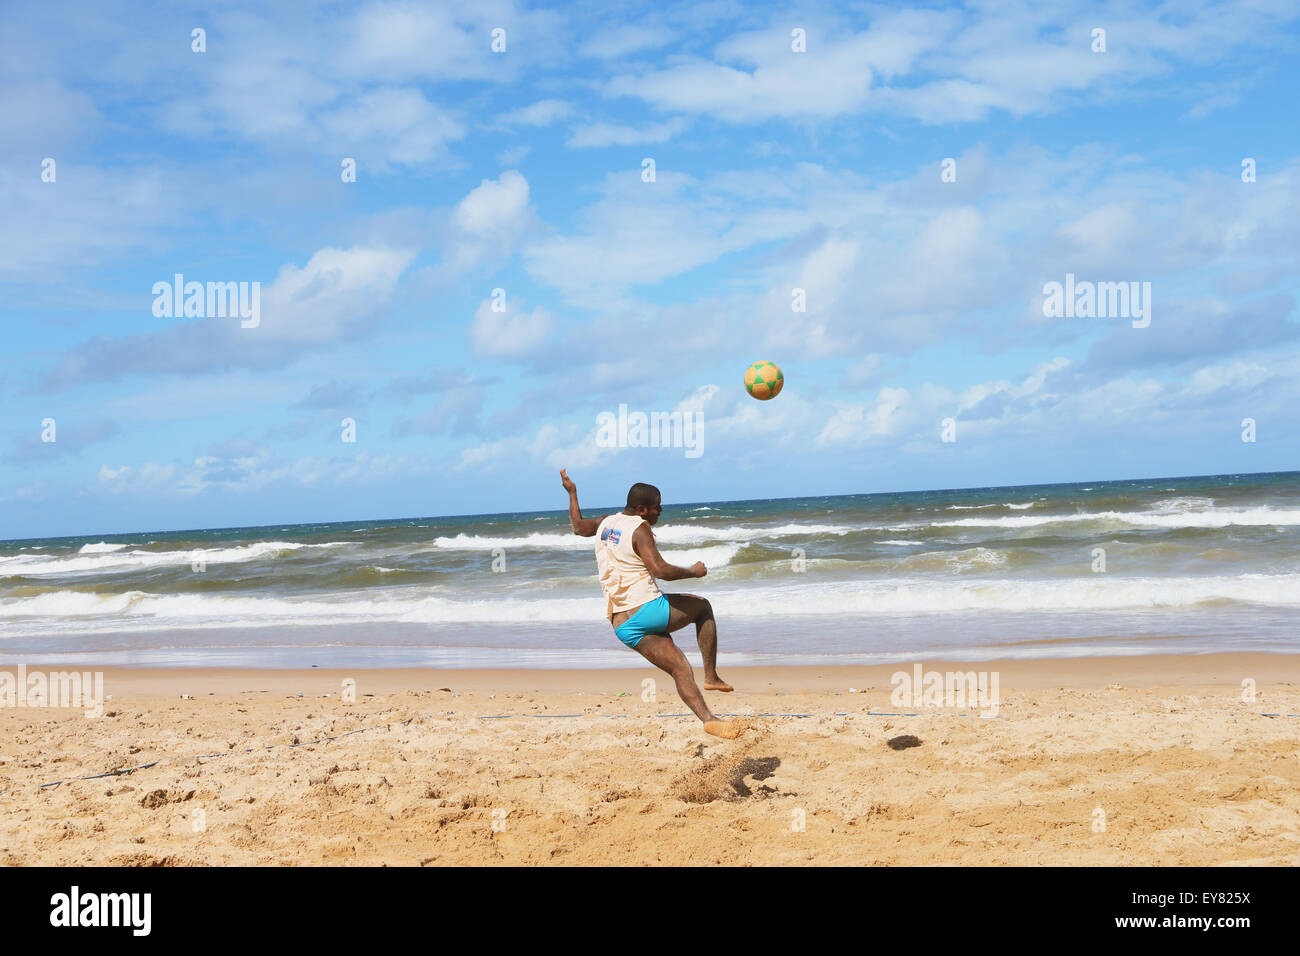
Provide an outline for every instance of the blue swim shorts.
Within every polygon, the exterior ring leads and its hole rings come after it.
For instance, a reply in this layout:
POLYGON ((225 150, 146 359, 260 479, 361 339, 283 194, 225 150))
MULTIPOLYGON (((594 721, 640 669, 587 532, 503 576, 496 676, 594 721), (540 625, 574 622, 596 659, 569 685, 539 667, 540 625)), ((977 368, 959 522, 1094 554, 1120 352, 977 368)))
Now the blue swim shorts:
POLYGON ((670 616, 671 607, 666 596, 661 594, 658 598, 643 605, 628 619, 615 630, 616 636, 628 647, 635 648, 646 634, 666 634, 670 616))

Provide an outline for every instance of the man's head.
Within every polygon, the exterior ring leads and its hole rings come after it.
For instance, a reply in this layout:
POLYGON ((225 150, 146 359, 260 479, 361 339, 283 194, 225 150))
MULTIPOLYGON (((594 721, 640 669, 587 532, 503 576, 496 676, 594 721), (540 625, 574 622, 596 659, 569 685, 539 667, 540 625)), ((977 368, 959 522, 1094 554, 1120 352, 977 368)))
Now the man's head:
POLYGON ((635 514, 645 518, 652 526, 656 523, 662 510, 660 491, 655 486, 645 483, 636 483, 629 489, 625 514, 635 514))

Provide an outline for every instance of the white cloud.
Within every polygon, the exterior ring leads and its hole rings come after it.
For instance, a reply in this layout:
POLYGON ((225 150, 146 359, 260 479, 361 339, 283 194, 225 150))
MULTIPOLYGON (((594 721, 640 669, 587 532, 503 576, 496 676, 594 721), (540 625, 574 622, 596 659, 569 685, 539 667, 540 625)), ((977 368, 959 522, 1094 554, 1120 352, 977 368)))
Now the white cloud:
POLYGON ((674 38, 673 32, 666 27, 646 24, 629 24, 600 29, 579 48, 581 54, 588 57, 605 60, 619 59, 640 51, 664 46, 674 38))
POLYGON ((711 401, 720 391, 720 386, 713 384, 708 384, 697 388, 677 403, 672 411, 686 413, 703 413, 711 401))
POLYGON ((573 107, 567 102, 553 98, 538 101, 526 107, 518 108, 499 117, 498 122, 505 125, 521 125, 539 127, 546 127, 573 114, 573 107))
POLYGON ((485 179, 458 204, 454 213, 455 222, 466 234, 479 237, 489 236, 511 228, 516 225, 527 210, 530 192, 526 179, 517 170, 505 170, 497 180, 485 179))
POLYGON ((414 257, 415 251, 355 247, 347 250, 328 248, 318 250, 302 268, 289 264, 284 266, 272 284, 263 292, 261 324, 255 329, 242 330, 256 341, 291 342, 305 344, 330 342, 345 334, 351 324, 375 313, 376 305, 387 301, 401 276, 414 257))
POLYGON ((534 460, 542 461, 552 468, 585 468, 617 453, 620 449, 612 447, 601 447, 596 444, 596 429, 585 430, 577 426, 567 425, 562 428, 549 423, 541 426, 529 446, 529 451, 534 460))
POLYGON ((137 466, 126 465, 116 468, 101 464, 98 474, 101 489, 116 494, 152 494, 174 497, 194 496, 213 488, 242 493, 256 492, 274 485, 297 487, 366 485, 387 479, 431 472, 433 465, 427 458, 413 456, 375 455, 361 449, 354 454, 326 458, 307 456, 287 462, 278 462, 270 450, 258 447, 251 454, 230 456, 206 455, 195 458, 187 468, 170 463, 145 462, 137 466))
POLYGON ((45 387, 58 388, 143 374, 181 374, 193 377, 239 369, 280 368, 304 357, 307 352, 368 332, 387 304, 399 280, 414 256, 414 251, 366 246, 344 250, 332 248, 317 250, 303 267, 287 263, 267 287, 258 280, 239 275, 185 274, 186 281, 243 283, 247 296, 240 296, 243 314, 236 317, 208 317, 198 321, 177 319, 154 331, 116 337, 97 336, 66 350, 44 380, 45 387), (244 327, 243 322, 255 319, 256 323, 244 327))
POLYGON ((125 465, 115 468, 102 464, 97 475, 102 489, 112 493, 156 493, 174 490, 177 469, 174 464, 161 465, 150 462, 146 462, 137 467, 125 465))
POLYGON ((1199 369, 1192 374, 1187 384, 1187 392, 1195 394, 1207 394, 1225 390, 1238 390, 1258 386, 1273 377, 1274 372, 1267 367, 1256 362, 1244 361, 1237 361, 1225 365, 1209 366, 1199 369))
POLYGON ((1076 219, 1061 226, 1061 234, 1071 239, 1085 251, 1094 255, 1098 252, 1128 245, 1136 235, 1140 235, 1143 229, 1135 203, 1130 200, 1108 203, 1096 209, 1089 209, 1076 219))
POLYGON ((406 88, 385 88, 369 91, 321 113, 319 124, 322 140, 337 146, 338 150, 357 159, 362 172, 370 171, 368 157, 380 157, 373 171, 386 171, 389 163, 407 166, 423 165, 447 155, 447 142, 464 138, 466 127, 446 111, 429 102, 419 90, 406 88))
POLYGON ((1174 64, 1204 66, 1238 56, 1242 47, 1277 46, 1295 12, 1284 3, 1237 9, 1228 4, 1201 3, 1180 10, 1176 25, 1164 8, 1108 13, 1103 19, 1111 41, 1105 54, 1091 51, 1091 29, 1099 24, 1094 14, 1023 4, 978 6, 964 10, 885 10, 874 14, 869 29, 858 31, 846 20, 827 15, 798 19, 807 32, 807 53, 792 53, 789 22, 735 35, 715 47, 712 59, 688 58, 667 67, 616 76, 607 87, 613 94, 638 97, 664 111, 709 114, 726 123, 753 123, 775 118, 798 121, 866 113, 898 114, 929 124, 979 121, 996 109, 1014 116, 1053 112, 1080 95, 1103 98, 1112 87, 1161 76, 1174 64), (1124 42, 1141 36, 1141 44, 1124 42))
POLYGON ((986 398, 996 395, 1003 395, 1012 399, 1022 399, 1037 395, 1043 388, 1048 378, 1054 373, 1069 367, 1072 363, 1064 357, 1057 357, 1047 362, 1041 363, 1018 385, 1002 380, 977 384, 964 391, 957 400, 956 409, 959 414, 980 405, 986 398))
POLYGON ((719 63, 696 58, 669 67, 639 74, 615 76, 608 85, 611 94, 640 97, 662 110, 685 113, 707 113, 728 123, 747 123, 773 117, 799 120, 857 111, 865 104, 872 83, 872 65, 861 42, 828 41, 813 54, 799 54, 791 52, 789 30, 778 29, 740 36, 719 48, 719 63), (752 70, 744 70, 745 63, 754 63, 752 70), (728 65, 727 61, 741 62, 741 66, 728 65))
POLYGON ((501 166, 514 167, 520 164, 530 151, 531 147, 525 143, 517 146, 506 149, 497 154, 497 159, 501 166))
POLYGON ((527 246, 524 252, 526 269, 535 280, 561 289, 568 296, 588 304, 604 291, 632 284, 653 284, 712 260, 731 250, 743 248, 807 228, 808 214, 791 212, 786 217, 744 206, 719 195, 706 198, 693 177, 660 167, 655 183, 642 182, 639 170, 608 174, 600 188, 602 198, 577 213, 577 229, 570 235, 553 235, 527 246))
POLYGON ((910 397, 907 389, 886 387, 881 389, 873 403, 840 405, 817 437, 817 443, 821 445, 860 441, 892 434, 896 428, 895 414, 908 403, 910 397))
POLYGON ((346 26, 349 42, 345 55, 338 58, 342 66, 352 72, 402 79, 467 79, 492 80, 498 77, 504 65, 483 53, 487 45, 472 23, 445 5, 398 2, 370 2, 361 7, 346 26))
POLYGON ((498 441, 483 444, 463 449, 455 470, 475 469, 513 459, 519 452, 521 442, 517 439, 503 439, 498 441))
POLYGON ((442 240, 444 259, 437 271, 444 280, 454 281, 492 257, 500 259, 507 257, 526 239, 536 224, 536 217, 530 202, 530 187, 525 177, 516 170, 507 169, 496 179, 485 179, 462 199, 452 211, 447 231, 442 240))
POLYGON ((599 123, 575 127, 565 145, 572 148, 593 148, 613 146, 626 146, 663 143, 682 132, 688 124, 684 119, 674 118, 665 122, 655 123, 639 128, 630 126, 599 123))
POLYGON ((505 311, 493 311, 493 299, 486 299, 479 306, 470 327, 471 338, 477 352, 484 355, 506 358, 525 357, 534 351, 544 342, 551 330, 552 318, 549 312, 539 306, 530 312, 518 311, 518 306, 508 305, 505 311))
POLYGON ((451 161, 445 146, 464 132, 451 96, 435 87, 445 83, 506 84, 563 50, 560 12, 522 7, 511 0, 471 5, 398 1, 365 3, 341 16, 306 16, 291 6, 235 11, 220 24, 219 36, 209 26, 210 62, 197 70, 186 41, 171 54, 138 30, 125 49, 113 49, 116 74, 128 73, 138 86, 128 93, 153 104, 163 127, 203 141, 216 137, 250 141, 275 152, 291 152, 304 146, 333 155, 364 154, 364 168, 381 173, 393 167, 451 161), (490 31, 503 26, 512 42, 507 56, 489 50, 490 31), (153 64, 153 73, 134 64, 153 64))
POLYGON ((1050 361, 1038 365, 1025 379, 1021 385, 1010 390, 1017 398, 1037 393, 1042 389, 1048 377, 1054 373, 1068 367, 1072 364, 1068 359, 1058 356, 1050 361))

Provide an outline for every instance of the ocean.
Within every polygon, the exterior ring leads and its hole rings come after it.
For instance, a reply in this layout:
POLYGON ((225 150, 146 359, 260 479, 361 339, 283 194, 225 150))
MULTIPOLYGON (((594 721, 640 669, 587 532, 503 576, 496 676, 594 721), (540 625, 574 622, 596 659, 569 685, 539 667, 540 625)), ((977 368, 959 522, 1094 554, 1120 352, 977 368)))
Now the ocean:
MULTIPOLYGON (((1291 472, 666 505, 654 533, 667 560, 682 565, 705 562, 706 578, 660 583, 664 590, 697 593, 712 601, 719 627, 720 668, 730 664, 872 664, 943 658, 969 660, 1228 651, 1294 651, 1300 622, 1300 472, 1291 472)), ((618 642, 604 619, 591 539, 571 534, 566 510, 541 512, 204 530, 0 542, 0 664, 37 666, 432 667, 632 667, 645 662, 618 642)), ((675 635, 698 665, 692 627, 675 635)), ((622 509, 583 502, 587 518, 622 509)))

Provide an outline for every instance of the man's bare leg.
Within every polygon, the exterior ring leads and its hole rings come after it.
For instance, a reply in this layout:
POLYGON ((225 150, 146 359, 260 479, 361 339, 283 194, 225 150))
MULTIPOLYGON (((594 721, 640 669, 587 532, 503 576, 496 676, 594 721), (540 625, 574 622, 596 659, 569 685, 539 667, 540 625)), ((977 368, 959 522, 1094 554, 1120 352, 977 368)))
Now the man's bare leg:
POLYGON ((717 628, 710 602, 696 595, 677 593, 667 595, 671 609, 668 629, 670 633, 679 629, 689 623, 695 623, 697 640, 702 656, 705 674, 704 689, 730 693, 735 689, 718 676, 716 664, 717 652, 717 628))
POLYGON ((737 738, 744 730, 743 725, 730 721, 720 720, 710 710, 694 678, 692 668, 682 652, 668 635, 644 635, 634 648, 653 664, 673 677, 678 695, 696 716, 703 722, 705 731, 713 735, 729 739, 737 738))

